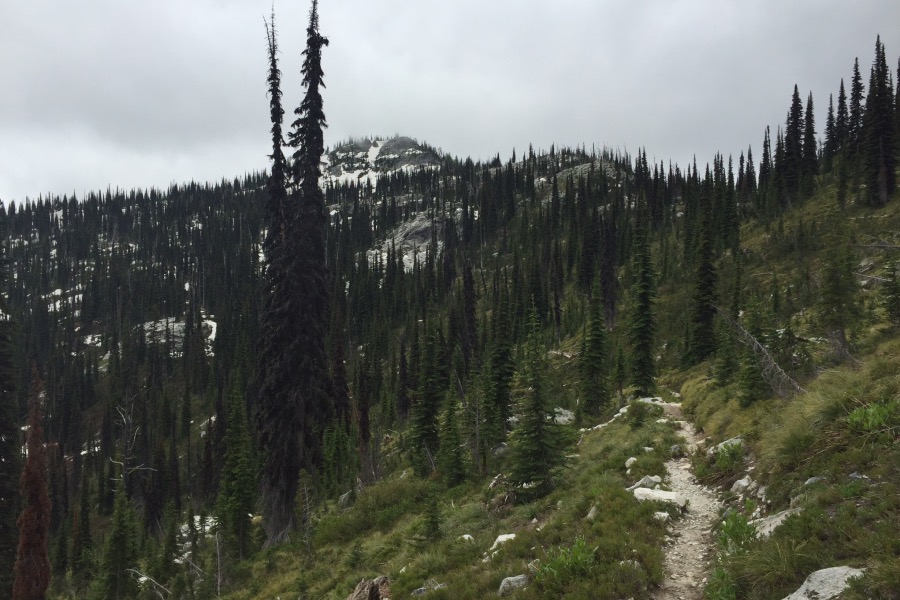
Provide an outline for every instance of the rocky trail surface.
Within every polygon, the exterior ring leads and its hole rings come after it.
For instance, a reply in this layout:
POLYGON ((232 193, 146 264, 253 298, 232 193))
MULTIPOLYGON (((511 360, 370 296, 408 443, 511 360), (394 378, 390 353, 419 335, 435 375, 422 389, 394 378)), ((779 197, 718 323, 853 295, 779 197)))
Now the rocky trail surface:
POLYGON ((666 465, 669 475, 670 488, 688 501, 686 514, 674 524, 670 542, 665 548, 665 579, 654 597, 658 600, 698 600, 703 598, 703 590, 709 566, 714 558, 714 528, 722 505, 712 489, 697 482, 692 473, 689 455, 697 448, 700 438, 692 424, 683 420, 679 404, 662 403, 666 415, 682 425, 681 431, 686 443, 682 457, 669 460, 666 465))

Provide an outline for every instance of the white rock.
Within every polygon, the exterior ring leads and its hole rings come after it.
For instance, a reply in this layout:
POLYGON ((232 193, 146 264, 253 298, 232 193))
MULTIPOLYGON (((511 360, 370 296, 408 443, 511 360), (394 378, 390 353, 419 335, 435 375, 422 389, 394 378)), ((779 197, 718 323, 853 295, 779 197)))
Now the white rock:
POLYGON ((473 542, 474 540, 473 536, 469 534, 462 534, 459 539, 465 541, 473 542))
POLYGON ((596 518, 598 510, 596 505, 592 505, 586 517, 587 520, 592 521, 596 518))
POLYGON ((763 518, 753 520, 749 523, 756 528, 758 537, 762 538, 766 538, 790 516, 802 512, 796 508, 794 509, 788 509, 763 518))
POLYGON ((639 398, 635 401, 649 404, 657 404, 662 403, 662 397, 646 397, 644 398, 639 398))
POLYGON ((864 571, 846 566, 839 566, 816 571, 809 575, 800 588, 783 600, 828 600, 836 597, 848 587, 848 580, 862 575, 864 571))
POLYGON ((653 452, 653 448, 651 447, 643 447, 643 451, 646 453, 650 453, 653 452))
POLYGON ((650 487, 654 485, 662 482, 662 478, 659 476, 653 475, 655 476, 645 476, 633 485, 628 488, 627 487, 627 491, 632 491, 640 487, 650 487))
POLYGON ((731 493, 739 494, 743 495, 750 487, 751 481, 749 477, 744 477, 744 478, 737 480, 733 485, 731 489, 731 493))
POLYGON ((653 518, 656 520, 664 522, 669 521, 670 517, 669 513, 660 511, 654 513, 653 518))
POLYGON ((637 461, 637 457, 631 457, 626 460, 625 465, 626 469, 631 468, 636 461, 637 461))
POLYGON ((711 456, 718 453, 727 447, 734 446, 740 447, 744 444, 742 438, 738 437, 734 437, 724 441, 717 445, 707 450, 707 455, 711 456))
POLYGON ((503 579, 498 592, 500 596, 505 596, 510 594, 517 589, 524 587, 527 583, 528 579, 527 575, 522 574, 517 576, 507 577, 503 579))
POLYGON ((659 490, 655 490, 647 488, 637 488, 633 490, 634 497, 639 501, 652 500, 673 503, 683 509, 686 504, 686 499, 678 493, 669 491, 659 490))
POLYGON ((489 552, 494 551, 498 546, 507 542, 511 540, 515 539, 516 535, 514 532, 510 534, 502 534, 497 537, 494 543, 489 550, 489 552))
POLYGON ((564 425, 571 424, 575 419, 575 414, 571 411, 563 408, 557 407, 555 410, 555 415, 554 419, 555 423, 564 425))

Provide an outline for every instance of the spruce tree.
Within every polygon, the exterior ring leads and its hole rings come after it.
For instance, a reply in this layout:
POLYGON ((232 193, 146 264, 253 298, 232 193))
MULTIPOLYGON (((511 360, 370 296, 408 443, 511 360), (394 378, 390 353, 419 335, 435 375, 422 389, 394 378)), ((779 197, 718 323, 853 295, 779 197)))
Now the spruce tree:
POLYGON ((579 363, 581 378, 581 400, 579 404, 579 411, 591 416, 595 416, 608 405, 610 399, 609 380, 609 363, 606 323, 603 307, 603 297, 600 284, 595 283, 589 302, 589 312, 587 325, 584 333, 579 363))
POLYGON ((250 546, 250 515, 254 509, 256 502, 257 477, 252 451, 252 446, 247 424, 244 399, 241 391, 243 387, 238 381, 233 386, 229 397, 228 416, 225 437, 225 454, 221 477, 217 507, 220 528, 225 531, 228 539, 234 543, 239 558, 243 559, 248 555, 250 546))
POLYGON ((513 433, 511 448, 512 463, 510 481, 518 486, 519 494, 526 499, 546 495, 553 487, 554 478, 564 463, 563 445, 560 427, 554 420, 554 411, 546 391, 546 351, 539 327, 536 311, 532 308, 529 320, 529 332, 525 347, 525 360, 522 381, 524 396, 521 402, 522 414, 520 421, 513 433))
POLYGON ((87 580, 92 570, 92 551, 93 543, 90 528, 90 493, 88 482, 83 473, 81 487, 79 495, 79 504, 78 511, 74 517, 72 548, 71 554, 72 574, 78 584, 87 580))
POLYGON ((690 314, 690 329, 686 358, 688 364, 698 364, 713 354, 716 348, 715 318, 717 295, 717 276, 714 253, 712 217, 709 197, 711 193, 707 177, 706 188, 701 194, 701 201, 700 230, 697 251, 694 289, 690 314))
POLYGON ((822 263, 820 270, 820 283, 818 309, 821 322, 831 343, 835 359, 842 361, 849 358, 849 344, 846 331, 858 315, 858 284, 853 272, 853 258, 846 222, 842 221, 836 212, 831 212, 827 218, 822 263))
POLYGON ((847 104, 847 100, 843 77, 840 83, 837 108, 834 127, 834 143, 833 145, 835 153, 843 151, 846 148, 849 124, 849 116, 847 104))
POLYGON ((42 383, 37 371, 37 366, 32 366, 32 389, 29 400, 28 431, 26 437, 26 458, 20 481, 20 487, 23 509, 17 521, 19 541, 14 569, 13 600, 43 600, 50 582, 51 570, 49 558, 50 515, 51 505, 47 487, 47 456, 44 442, 43 423, 46 399, 42 383))
POLYGON ((13 325, 7 300, 8 266, 6 255, 7 218, 4 206, 0 204, 0 454, 3 458, 0 462, 0 595, 10 592, 13 585, 13 569, 15 561, 18 536, 16 527, 19 505, 18 480, 21 473, 21 434, 19 430, 15 384, 13 370, 12 343, 13 325))
POLYGON ((864 108, 863 103, 864 87, 859 68, 859 62, 857 57, 854 62, 853 73, 851 81, 851 91, 848 122, 847 127, 847 136, 852 156, 858 154, 862 133, 862 129, 864 108))
MULTIPOLYGON (((293 155, 292 176, 294 190, 285 202, 283 214, 279 215, 270 189, 269 226, 282 237, 281 241, 266 244, 267 271, 266 304, 261 330, 262 340, 258 427, 263 460, 261 491, 263 522, 269 545, 286 541, 295 527, 293 510, 300 468, 313 473, 321 462, 321 440, 332 410, 325 346, 328 301, 326 269, 324 196, 319 186, 321 158, 324 150, 323 131, 325 124, 321 92, 323 85, 321 50, 329 42, 319 32, 317 1, 313 0, 307 32, 307 42, 302 70, 306 91, 292 126, 291 143, 297 149, 293 155)), ((280 146, 280 113, 279 88, 273 31, 269 38, 270 84, 273 130, 273 149, 280 146)), ((279 191, 283 182, 272 177, 270 186, 279 191)))
POLYGON ((803 139, 803 147, 801 177, 801 184, 803 197, 808 198, 813 194, 815 183, 815 178, 818 172, 818 158, 812 93, 810 91, 807 101, 805 115, 803 139))
POLYGON ((134 511, 126 494, 124 480, 119 480, 116 490, 113 513, 107 534, 96 578, 89 594, 90 600, 124 600, 136 597, 138 593, 137 582, 128 570, 138 567, 138 555, 136 521, 134 511))
POLYGON ((440 431, 440 447, 437 460, 438 471, 448 486, 454 486, 462 482, 465 476, 465 467, 463 459, 462 445, 457 415, 457 402, 454 394, 450 392, 447 396, 446 405, 440 431))
POLYGON ((896 185, 896 154, 893 113, 894 107, 893 91, 883 45, 878 37, 876 44, 876 56, 871 71, 863 121, 862 143, 866 185, 865 204, 875 207, 884 206, 892 196, 896 185))
POLYGON ((654 306, 657 293, 655 276, 649 241, 648 225, 645 219, 640 219, 635 234, 634 279, 631 290, 632 305, 627 333, 631 347, 631 381, 636 387, 639 394, 650 394, 655 387, 655 336, 657 327, 654 306))
POLYGON ((900 325, 900 271, 900 266, 896 261, 892 261, 887 268, 887 277, 882 289, 883 303, 885 309, 889 320, 895 327, 900 325))

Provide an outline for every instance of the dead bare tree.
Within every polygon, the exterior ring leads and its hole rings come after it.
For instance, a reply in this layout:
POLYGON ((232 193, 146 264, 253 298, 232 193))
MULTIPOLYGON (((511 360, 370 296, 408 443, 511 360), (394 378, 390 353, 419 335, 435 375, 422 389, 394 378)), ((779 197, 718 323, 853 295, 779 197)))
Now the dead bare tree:
POLYGON ((741 342, 750 348, 762 368, 762 376, 778 396, 783 397, 804 393, 806 390, 802 387, 782 369, 767 348, 755 337, 725 311, 713 305, 719 315, 733 330, 741 342))

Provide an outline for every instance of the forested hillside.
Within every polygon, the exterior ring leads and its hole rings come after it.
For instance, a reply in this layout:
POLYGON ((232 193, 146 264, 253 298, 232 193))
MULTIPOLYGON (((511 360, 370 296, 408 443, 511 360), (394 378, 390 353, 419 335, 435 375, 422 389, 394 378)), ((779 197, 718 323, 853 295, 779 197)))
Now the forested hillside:
MULTIPOLYGON (((675 401, 715 441, 743 435, 743 452, 722 460, 696 453, 694 471, 705 483, 724 485, 736 525, 790 506, 807 477, 822 476, 806 493, 809 511, 786 522, 791 532, 761 542, 727 532, 706 591, 713 597, 782 597, 818 568, 850 563, 868 570, 854 594, 895 599, 899 573, 900 305, 896 163, 900 130, 900 73, 893 77, 880 41, 866 86, 857 65, 827 102, 782 89, 789 107, 785 124, 762 131, 759 150, 682 166, 608 148, 518 149, 486 163, 454 157, 408 138, 348 140, 309 166, 314 107, 295 128, 297 153, 268 173, 249 173, 229 181, 42 197, 5 207, 6 303, 0 328, 0 443, 0 590, 14 587, 18 514, 32 502, 18 497, 24 442, 45 452, 51 597, 132 598, 345 598, 361 577, 390 576, 392 597, 487 597, 507 575, 530 574, 520 597, 655 597, 664 579, 666 521, 682 518, 672 506, 639 503, 624 488, 645 475, 660 475, 680 432, 646 397, 675 401), (270 259, 280 246, 302 258, 309 236, 273 218, 298 195, 311 195, 322 190, 325 264, 320 316, 270 300, 309 274, 270 259), (322 370, 316 405, 285 434, 273 364, 287 373, 322 370), (295 363, 277 336, 286 323, 306 332, 305 318, 322 330, 323 356, 295 363), (769 494, 747 503, 729 490, 748 468, 769 494), (274 494, 284 494, 280 524, 256 517, 274 494), (290 471, 281 488, 264 478, 287 461, 290 471), (496 534, 512 531, 519 537, 484 554, 496 534), (283 455, 275 465, 270 450, 280 441, 283 455), (273 201, 279 170, 284 199, 273 201)), ((311 24, 310 43, 328 44, 311 24)))

